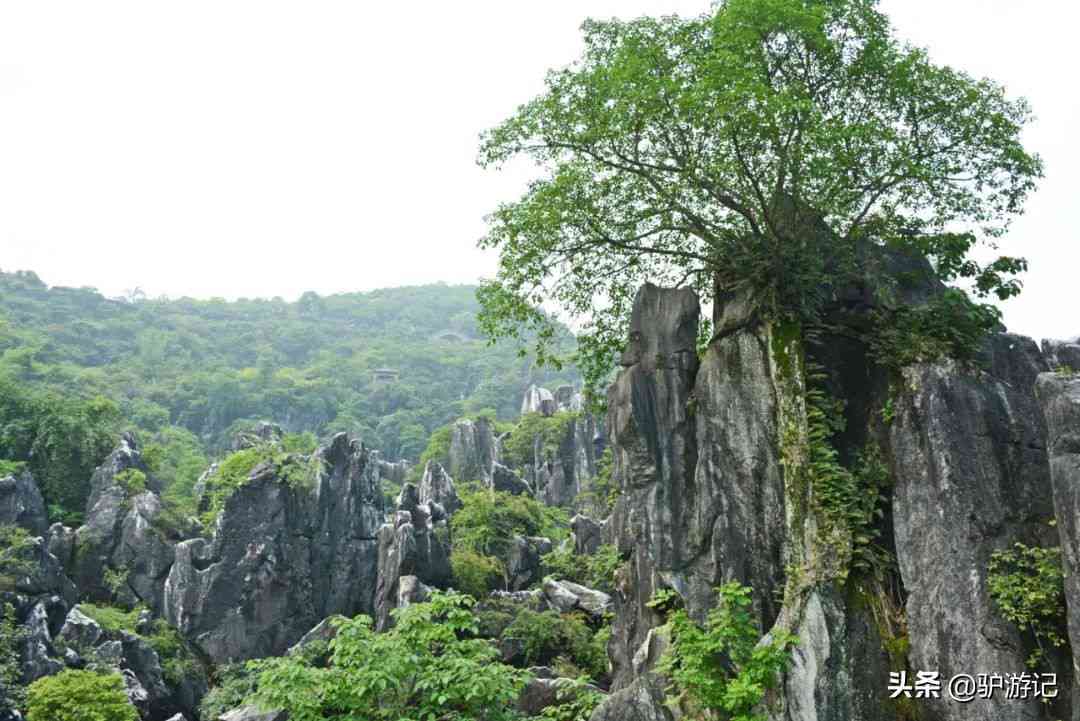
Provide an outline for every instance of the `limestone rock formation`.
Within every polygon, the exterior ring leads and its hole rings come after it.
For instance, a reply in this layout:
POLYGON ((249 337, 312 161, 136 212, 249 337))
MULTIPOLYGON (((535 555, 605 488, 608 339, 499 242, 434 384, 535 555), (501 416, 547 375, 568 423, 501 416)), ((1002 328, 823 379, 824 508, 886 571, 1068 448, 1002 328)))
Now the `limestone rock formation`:
POLYGON ((492 469, 497 459, 497 443, 489 421, 482 417, 475 420, 469 419, 459 419, 452 428, 449 450, 449 466, 448 471, 451 476, 462 481, 482 481, 489 484, 492 476, 492 469))
POLYGON ((435 502, 422 503, 416 486, 406 483, 399 495, 393 524, 383 524, 378 531, 377 577, 374 602, 374 616, 377 629, 384 630, 392 624, 391 611, 405 603, 417 601, 424 593, 424 583, 443 589, 449 584, 452 575, 449 558, 449 532, 445 510, 435 502))
POLYGON ((429 461, 426 465, 418 490, 420 504, 427 504, 435 503, 441 506, 448 516, 460 509, 462 504, 458 495, 452 478, 440 464, 434 461, 429 461))
POLYGON ((164 616, 216 662, 280 654, 323 618, 333 614, 373 613, 377 563, 377 532, 381 519, 381 496, 376 465, 370 462, 370 451, 359 442, 339 433, 327 446, 316 451, 321 469, 308 487, 291 485, 275 475, 272 465, 256 466, 247 482, 239 487, 226 501, 211 539, 192 539, 176 544, 176 559, 165 582, 163 596, 164 616))
MULTIPOLYGON (((1047 425, 1047 444, 1055 510, 1064 566, 1068 632, 1072 651, 1072 667, 1080 670, 1080 362, 1073 373, 1054 372, 1041 375, 1037 382, 1037 393, 1047 425)), ((1073 699, 1074 721, 1080 713, 1080 692, 1074 678, 1074 695, 1073 699)))
POLYGON ((174 558, 173 545, 164 532, 157 527, 157 520, 162 510, 155 483, 142 459, 141 451, 133 435, 125 434, 118 446, 92 476, 91 489, 85 513, 86 523, 75 531, 70 557, 62 559, 85 600, 116 601, 130 605, 142 603, 157 612, 161 610, 163 583, 174 558), (133 488, 123 480, 132 473, 143 479, 144 489, 133 488))
POLYGON ((22 527, 34 535, 43 535, 47 533, 48 524, 45 506, 42 496, 29 470, 15 474, 0 478, 0 525, 14 525, 22 527))
MULTIPOLYGON (((1054 536, 1047 522, 1053 515, 1044 426, 1033 392, 1036 377, 1046 366, 1034 342, 1018 336, 996 335, 989 338, 987 372, 969 372, 950 363, 914 366, 904 370, 903 388, 889 432, 896 484, 893 499, 896 550, 907 599, 907 619, 911 643, 911 660, 914 668, 938 670, 945 679, 960 673, 1023 673, 1028 653, 1017 629, 994 608, 986 583, 991 553, 1021 541, 1047 546, 1054 536)), ((975 699, 970 703, 930 702, 933 718, 951 721, 983 719, 1001 714, 1001 699, 975 699)), ((1041 703, 1014 701, 1010 707, 1011 719, 1039 719, 1041 703)))

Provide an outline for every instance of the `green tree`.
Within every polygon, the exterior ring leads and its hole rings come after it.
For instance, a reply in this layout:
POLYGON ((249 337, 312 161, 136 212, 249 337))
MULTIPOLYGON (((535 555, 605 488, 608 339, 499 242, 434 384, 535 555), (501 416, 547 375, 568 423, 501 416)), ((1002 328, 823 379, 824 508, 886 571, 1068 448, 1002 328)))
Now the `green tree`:
POLYGON ((27 721, 138 721, 137 711, 127 698, 123 677, 118 673, 103 674, 91 671, 77 670, 68 670, 39 679, 28 687, 27 721))
MULTIPOLYGON (((555 333, 539 304, 554 302, 570 314, 587 319, 578 360, 594 383, 604 374, 621 340, 635 289, 644 282, 693 287, 707 300, 722 301, 735 292, 748 292, 770 316, 814 322, 832 287, 874 271, 872 246, 888 246, 931 260, 936 278, 967 283, 979 297, 1009 298, 1021 289, 1014 275, 1026 268, 1022 258, 1001 257, 982 265, 971 257, 975 246, 1001 238, 1041 176, 1042 162, 1023 148, 1019 137, 1031 114, 1025 101, 1008 99, 999 84, 932 63, 925 52, 897 41, 876 0, 721 0, 712 16, 585 22, 585 53, 574 65, 548 73, 545 91, 483 137, 480 164, 493 167, 519 156, 529 156, 545 170, 520 199, 498 206, 480 246, 500 251, 498 275, 480 290, 482 329, 491 336, 518 336, 525 327, 535 330, 539 358, 553 357, 543 344, 555 333)), ((984 329, 994 318, 979 318, 984 329)))

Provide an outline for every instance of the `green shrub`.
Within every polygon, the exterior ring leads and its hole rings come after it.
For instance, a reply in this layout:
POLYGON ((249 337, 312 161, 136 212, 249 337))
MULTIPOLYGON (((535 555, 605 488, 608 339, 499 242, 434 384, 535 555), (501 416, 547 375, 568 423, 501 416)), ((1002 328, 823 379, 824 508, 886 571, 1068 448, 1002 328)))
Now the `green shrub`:
POLYGON ((245 704, 257 690, 258 671, 243 663, 235 663, 218 667, 214 676, 212 686, 200 702, 198 710, 202 719, 216 719, 223 714, 245 704))
POLYGON ((560 547, 541 557, 545 575, 551 575, 563 580, 568 580, 609 594, 614 591, 614 575, 623 562, 613 545, 605 544, 600 546, 593 555, 578 555, 569 547, 560 547))
POLYGON ((562 655, 595 680, 602 678, 607 672, 607 660, 606 643, 608 636, 601 631, 601 643, 597 643, 597 635, 590 628, 583 616, 575 613, 561 614, 553 610, 539 611, 520 609, 510 624, 503 630, 501 637, 505 640, 516 640, 522 644, 525 666, 548 665, 562 655))
POLYGON ((1059 547, 1048 548, 1030 547, 1018 542, 1010 549, 997 552, 992 555, 989 566, 988 584, 989 592, 1004 617, 1016 624, 1021 631, 1030 633, 1036 646, 1028 658, 1028 665, 1034 669, 1047 660, 1047 647, 1060 648, 1065 645, 1067 633, 1065 629, 1066 614, 1061 551, 1059 547))
POLYGON ((463 506, 452 516, 451 523, 455 548, 468 549, 485 556, 504 557, 514 536, 546 536, 556 543, 568 535, 569 521, 565 511, 544 505, 532 497, 492 491, 466 484, 459 494, 463 506))
POLYGON ((542 453, 546 456, 556 453, 560 445, 567 436, 571 427, 580 417, 580 412, 560 411, 548 417, 536 412, 522 415, 508 437, 502 441, 503 461, 509 466, 515 468, 531 466, 536 462, 535 453, 535 441, 538 436, 541 440, 542 453))
POLYGON ((22 557, 35 540, 24 528, 9 524, 0 524, 0 592, 11 592, 15 590, 18 579, 32 574, 35 567, 33 563, 22 557))
POLYGON ((950 288, 921 307, 904 306, 885 312, 879 312, 873 324, 874 332, 870 339, 870 346, 874 359, 885 368, 896 369, 915 363, 933 362, 948 358, 971 364, 976 360, 983 340, 987 334, 1000 324, 1001 313, 995 306, 975 303, 962 290, 950 288))
POLYGON ((21 684, 22 675, 20 649, 26 635, 26 628, 16 623, 16 610, 10 602, 0 606, 0 708, 5 704, 14 708, 23 708, 26 698, 26 688, 21 684))
POLYGON ((126 496, 130 498, 145 492, 147 487, 147 477, 142 471, 134 468, 129 468, 116 474, 114 478, 116 482, 124 491, 126 496))
POLYGON ((123 677, 118 673, 103 674, 91 671, 75 670, 66 670, 54 675, 44 677, 30 684, 27 695, 27 721, 138 721, 137 711, 127 698, 123 677))
MULTIPOLYGON (((718 588, 718 604, 708 613, 704 628, 693 622, 685 610, 680 608, 671 611, 666 624, 671 633, 671 643, 661 659, 660 670, 670 678, 681 702, 693 709, 725 713, 733 721, 764 721, 765 717, 753 712, 763 699, 766 691, 775 686, 779 674, 789 662, 791 648, 796 642, 796 637, 787 631, 775 630, 768 641, 764 641, 752 615, 751 590, 733 581, 718 588)), ((655 598, 654 607, 670 606, 672 597, 655 598)))
POLYGON ((557 693, 558 704, 545 707, 538 718, 547 721, 588 721, 595 710, 605 698, 603 694, 588 685, 588 678, 563 677, 558 679, 559 687, 557 693))
POLYGON ((17 475, 23 472, 26 467, 26 463, 22 462, 0 459, 0 478, 17 475))
POLYGON ((122 631, 135 634, 139 616, 143 609, 142 607, 137 607, 131 610, 125 610, 119 607, 86 603, 80 603, 77 607, 79 611, 99 624, 103 630, 116 633, 122 631))
POLYGON ((472 599, 458 594, 434 593, 429 601, 394 610, 395 625, 388 632, 375 634, 369 617, 361 616, 340 622, 337 635, 331 642, 332 657, 329 667, 318 668, 294 657, 269 659, 252 664, 259 672, 256 699, 262 706, 287 710, 290 721, 321 721, 327 718, 346 718, 356 721, 396 721, 400 719, 450 719, 480 721, 512 721, 518 717, 513 708, 527 675, 498 661, 498 652, 488 640, 476 637, 477 620, 472 611, 472 599))
POLYGON ((492 590, 498 587, 505 574, 502 563, 497 559, 489 556, 484 556, 469 548, 454 548, 451 554, 451 563, 453 574, 454 584, 457 589, 477 599, 482 599, 492 590))

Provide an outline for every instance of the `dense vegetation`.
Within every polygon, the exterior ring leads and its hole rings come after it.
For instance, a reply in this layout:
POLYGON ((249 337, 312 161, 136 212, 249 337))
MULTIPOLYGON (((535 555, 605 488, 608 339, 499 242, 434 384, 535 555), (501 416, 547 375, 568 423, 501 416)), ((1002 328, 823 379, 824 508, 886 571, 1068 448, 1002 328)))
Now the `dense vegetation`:
POLYGON ((125 693, 124 679, 118 672, 102 673, 86 670, 66 670, 54 675, 41 678, 30 685, 28 692, 28 706, 27 721, 138 721, 139 716, 125 693))
MULTIPOLYGON (((221 453, 234 433, 261 419, 273 420, 289 431, 325 434, 341 430, 352 431, 390 458, 417 460, 433 431, 455 418, 482 410, 504 420, 516 417, 523 390, 532 382, 553 384, 573 376, 540 370, 510 347, 490 346, 478 338, 474 287, 435 285, 321 297, 309 292, 296 302, 273 300, 109 299, 88 288, 50 288, 31 272, 0 273, 0 462, 28 462, 57 518, 81 512, 91 471, 115 443, 119 430, 133 427, 150 446, 156 474, 169 486, 179 483, 186 492, 211 458, 221 453), (373 372, 384 367, 398 372, 397 380, 377 380, 373 372)), ((559 340, 564 346, 572 340, 564 331, 559 340)))

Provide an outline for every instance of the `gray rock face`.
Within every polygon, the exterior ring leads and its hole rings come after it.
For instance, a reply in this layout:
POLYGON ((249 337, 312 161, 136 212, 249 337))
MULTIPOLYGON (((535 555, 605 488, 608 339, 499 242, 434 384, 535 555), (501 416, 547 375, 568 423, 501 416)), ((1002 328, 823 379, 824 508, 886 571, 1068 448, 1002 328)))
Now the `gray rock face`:
POLYGON ((232 439, 231 450, 236 451, 251 448, 263 443, 272 443, 281 440, 284 436, 284 431, 280 425, 266 421, 260 421, 252 430, 239 433, 232 439))
MULTIPOLYGON (((1065 589, 1068 617, 1068 628, 1074 669, 1080 668, 1080 374, 1047 373, 1038 377, 1036 391, 1047 425, 1047 444, 1055 510, 1065 573, 1065 589)), ((1080 704, 1074 696, 1074 720, 1080 713, 1080 704)))
POLYGON ((621 491, 608 527, 619 553, 631 560, 617 584, 615 624, 610 649, 617 687, 630 682, 632 656, 651 628, 663 622, 646 604, 662 584, 661 575, 684 569, 686 563, 682 516, 687 500, 685 491, 697 463, 694 420, 688 409, 698 364, 695 348, 699 308, 697 296, 691 291, 665 290, 645 284, 635 298, 629 345, 621 361, 625 367, 609 390, 607 423, 614 459, 614 476, 621 491))
POLYGON ((246 706, 233 710, 221 716, 218 721, 287 721, 288 715, 285 711, 263 711, 251 706, 246 706))
POLYGON ((671 711, 664 703, 664 691, 667 683, 657 675, 649 674, 637 679, 630 685, 608 697, 592 714, 589 721, 675 721, 671 711))
MULTIPOLYGON (((105 602, 116 601, 131 605, 142 602, 157 613, 161 610, 164 580, 174 560, 173 544, 156 525, 162 507, 134 437, 126 434, 117 448, 93 474, 85 524, 76 530, 69 568, 74 581, 85 599, 105 602), (127 471, 143 473, 150 489, 130 497, 116 476, 127 471), (111 583, 107 573, 121 582, 111 583)), ((55 543, 61 544, 59 531, 55 543)))
POLYGON ((497 443, 490 425, 486 418, 473 419, 461 419, 456 422, 452 430, 449 451, 449 472, 451 476, 462 481, 480 481, 490 483, 497 454, 497 443))
MULTIPOLYGON (((987 349, 988 373, 966 372, 950 363, 910 367, 904 371, 903 388, 889 432, 896 484, 893 499, 896 551, 906 592, 912 667, 937 670, 945 680, 959 673, 1018 673, 1024 671, 1027 652, 1016 628, 1000 616, 987 591, 987 569, 991 554, 1018 541, 1047 545, 1051 529, 1046 522, 1053 516, 1043 423, 1032 392, 1037 374, 1046 369, 1037 348, 1030 339, 1002 334, 990 338, 987 349)), ((965 705, 941 701, 928 704, 932 719, 981 721, 988 718, 1039 719, 1040 702, 977 699, 965 705)))
POLYGON ((499 463, 493 464, 490 479, 490 487, 496 491, 509 493, 513 495, 532 495, 532 487, 524 480, 507 467, 499 463))
POLYGON ((1055 371, 1062 369, 1070 369, 1075 372, 1080 370, 1080 337, 1067 341, 1043 340, 1042 348, 1050 370, 1055 371))
POLYGON ((438 503, 449 516, 457 511, 462 505, 451 477, 439 463, 430 460, 425 467, 421 482, 418 488, 420 504, 438 503))
POLYGON ((193 539, 176 545, 176 559, 165 582, 163 598, 164 616, 217 663, 282 653, 325 616, 339 614, 373 613, 377 560, 377 532, 382 513, 377 469, 364 445, 339 433, 328 446, 317 451, 323 465, 312 488, 294 488, 275 476, 269 466, 256 467, 247 483, 238 488, 226 502, 211 540, 193 539))
MULTIPOLYGON (((125 631, 107 631, 76 607, 69 612, 57 637, 79 660, 79 666, 89 663, 112 666, 125 675, 129 696, 145 721, 154 721, 175 714, 185 714, 193 718, 199 702, 207 691, 207 680, 202 666, 194 661, 188 665, 182 678, 167 680, 163 667, 162 659, 145 638, 125 631)), ((142 631, 153 632, 149 627, 142 631)))
POLYGON ((578 514, 571 518, 571 536, 575 555, 594 555, 602 544, 605 524, 599 523, 584 515, 578 514))
POLYGON ((0 478, 0 525, 15 525, 23 528, 34 535, 46 535, 48 525, 45 504, 37 486, 29 470, 17 474, 0 478))
POLYGON ((374 616, 377 629, 384 630, 392 624, 391 611, 403 603, 414 601, 422 593, 425 583, 442 589, 449 585, 452 574, 449 557, 449 533, 445 514, 439 505, 421 503, 418 488, 412 484, 405 484, 397 500, 394 524, 383 524, 378 530, 378 553, 376 586, 374 600, 374 616))
POLYGON ((513 591, 523 590, 540 580, 541 574, 541 556, 552 551, 552 544, 549 539, 541 537, 525 537, 515 536, 511 541, 507 555, 504 561, 507 571, 508 590, 513 591))
POLYGON ((14 557, 21 565, 28 569, 29 573, 15 577, 14 591, 32 600, 45 596, 56 596, 69 605, 74 603, 78 595, 77 590, 72 582, 64 573, 60 561, 49 552, 47 543, 42 537, 32 539, 18 550, 14 557))
POLYGON ((612 607, 612 600, 608 594, 568 581, 559 581, 549 578, 543 582, 542 591, 548 606, 557 610, 561 613, 566 613, 576 611, 584 612, 597 618, 602 618, 612 607))
MULTIPOLYGON (((593 417, 584 412, 568 424, 553 453, 545 450, 542 437, 537 437, 534 442, 534 465, 529 471, 536 489, 536 496, 548 505, 568 508, 574 506, 580 494, 588 489, 590 481, 597 475, 596 446, 594 442, 597 431, 593 417)), ((580 395, 575 395, 569 405, 559 405, 557 411, 581 410, 580 395)))
POLYGON ((520 412, 522 416, 529 413, 539 413, 546 416, 553 415, 556 411, 557 407, 555 397, 548 389, 537 386, 534 384, 529 387, 524 396, 520 412))
POLYGON ((781 621, 796 634, 798 640, 792 652, 790 665, 783 677, 782 690, 769 709, 769 718, 786 721, 852 721, 858 719, 868 721, 901 718, 889 704, 883 685, 889 678, 888 656, 882 651, 878 630, 869 614, 846 603, 842 592, 822 587, 811 592, 805 602, 797 606, 783 608, 781 621), (783 618, 790 612, 798 612, 799 618, 783 618))

